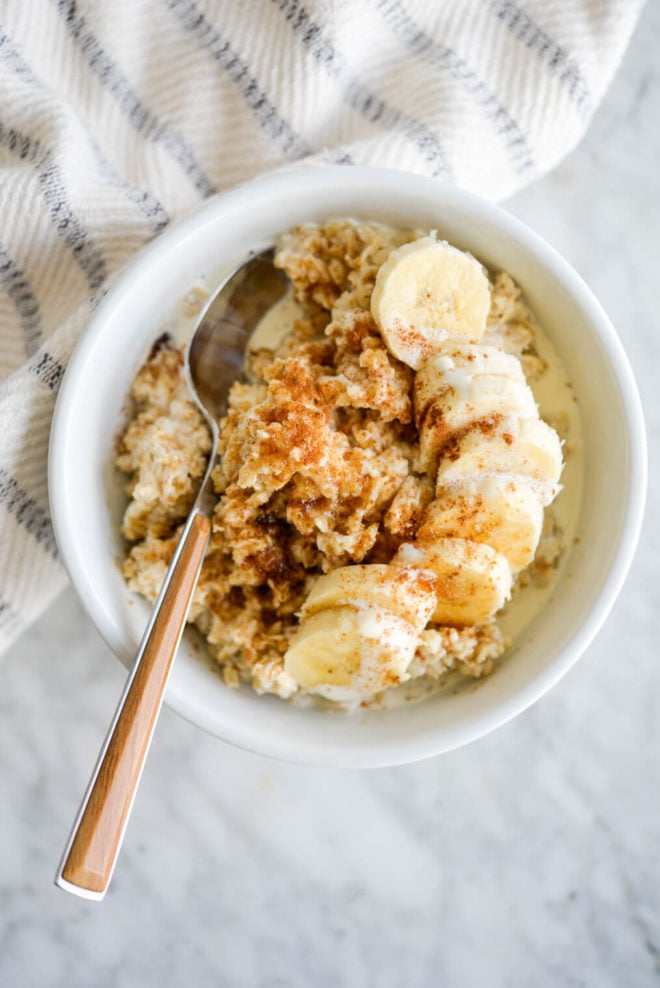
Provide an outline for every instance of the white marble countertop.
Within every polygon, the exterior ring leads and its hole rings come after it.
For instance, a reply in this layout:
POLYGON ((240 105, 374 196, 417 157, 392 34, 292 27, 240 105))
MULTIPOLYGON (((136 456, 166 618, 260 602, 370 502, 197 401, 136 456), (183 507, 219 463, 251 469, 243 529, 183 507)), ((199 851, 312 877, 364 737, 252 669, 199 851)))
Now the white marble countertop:
POLYGON ((660 416, 660 181, 659 4, 648 7, 622 68, 584 143, 555 171, 508 204, 510 209, 538 230, 572 262, 599 295, 625 343, 641 388, 651 443, 650 509, 631 576, 607 624, 585 656, 554 691, 516 721, 466 749, 411 767, 360 773, 307 769, 268 761, 221 744, 164 710, 111 891, 102 905, 84 902, 56 890, 51 882, 66 834, 123 681, 123 670, 103 645, 69 590, 2 660, 0 699, 0 985, 10 988, 148 988, 152 986, 376 986, 463 986, 640 988, 660 983, 660 676, 657 634, 660 478, 656 456, 660 416))

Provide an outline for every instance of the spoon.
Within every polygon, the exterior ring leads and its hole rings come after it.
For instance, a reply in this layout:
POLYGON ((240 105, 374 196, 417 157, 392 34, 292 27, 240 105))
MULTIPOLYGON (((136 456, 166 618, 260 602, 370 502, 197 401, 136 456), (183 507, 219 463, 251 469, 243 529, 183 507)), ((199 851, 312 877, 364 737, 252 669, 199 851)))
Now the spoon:
POLYGON ((247 340, 261 319, 284 294, 288 284, 286 276, 273 265, 273 249, 252 256, 228 274, 211 297, 195 323, 185 354, 184 373, 190 392, 210 428, 212 443, 206 472, 169 567, 75 821, 55 879, 58 887, 84 898, 102 900, 112 876, 174 658, 179 643, 211 533, 215 499, 211 475, 218 444, 218 422, 227 410, 229 388, 241 374, 247 340))

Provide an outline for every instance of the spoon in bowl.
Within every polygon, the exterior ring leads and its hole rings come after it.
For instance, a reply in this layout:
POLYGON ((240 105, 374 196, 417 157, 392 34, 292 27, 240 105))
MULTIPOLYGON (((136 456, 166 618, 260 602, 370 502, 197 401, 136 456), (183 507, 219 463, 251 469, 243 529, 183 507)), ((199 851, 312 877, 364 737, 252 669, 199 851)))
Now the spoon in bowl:
POLYGON ((113 872, 166 687, 210 537, 215 499, 211 475, 218 447, 218 423, 227 410, 229 388, 241 374, 247 340, 262 318, 285 294, 289 280, 273 263, 274 251, 270 249, 248 259, 232 271, 217 288, 195 322, 185 354, 184 373, 190 392, 211 431, 212 444, 205 476, 183 530, 146 629, 70 835, 54 882, 61 888, 86 899, 103 899, 113 872))

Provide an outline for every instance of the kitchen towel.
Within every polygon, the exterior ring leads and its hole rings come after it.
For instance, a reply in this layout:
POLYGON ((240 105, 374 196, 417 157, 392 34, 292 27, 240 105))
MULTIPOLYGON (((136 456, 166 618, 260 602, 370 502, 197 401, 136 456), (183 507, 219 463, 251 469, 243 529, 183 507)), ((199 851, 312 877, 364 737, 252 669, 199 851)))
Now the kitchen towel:
POLYGON ((380 165, 423 173, 499 200, 550 169, 580 140, 620 60, 640 12, 641 0, 251 0, 0 0, 0 650, 36 617, 67 582, 50 521, 47 493, 47 451, 51 414, 68 357, 91 312, 128 260, 173 219, 213 193, 263 172, 295 162, 380 165))

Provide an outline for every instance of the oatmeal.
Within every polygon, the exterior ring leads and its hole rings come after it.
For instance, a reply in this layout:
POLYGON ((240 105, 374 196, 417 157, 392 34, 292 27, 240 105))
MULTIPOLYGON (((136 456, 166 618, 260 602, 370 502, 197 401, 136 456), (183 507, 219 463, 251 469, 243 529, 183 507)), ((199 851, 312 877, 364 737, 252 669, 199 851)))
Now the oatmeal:
MULTIPOLYGON (((505 272, 488 276, 471 257, 421 234, 342 220, 298 228, 281 237, 275 260, 290 278, 293 293, 282 305, 283 318, 277 333, 258 332, 247 356, 245 378, 232 387, 213 476, 217 498, 210 544, 190 613, 229 686, 249 683, 256 691, 298 700, 313 696, 344 706, 367 705, 411 679, 435 685, 452 672, 473 678, 488 674, 508 645, 499 616, 508 599, 548 580, 562 552, 562 532, 549 506, 557 493, 563 454, 555 433, 540 417, 529 384, 544 379, 548 361, 538 347, 538 333, 512 279, 505 272), (403 304, 396 277, 405 285, 440 246, 445 252, 442 262, 462 289, 461 297, 439 285, 403 304), (438 310, 427 317, 430 293, 438 310), (433 325, 448 327, 439 339, 433 325)), ((166 337, 158 341, 132 384, 133 414, 119 442, 117 465, 128 477, 123 532, 131 546, 123 570, 131 590, 155 599, 205 469, 210 443, 207 429, 182 380, 182 349, 166 337)))

